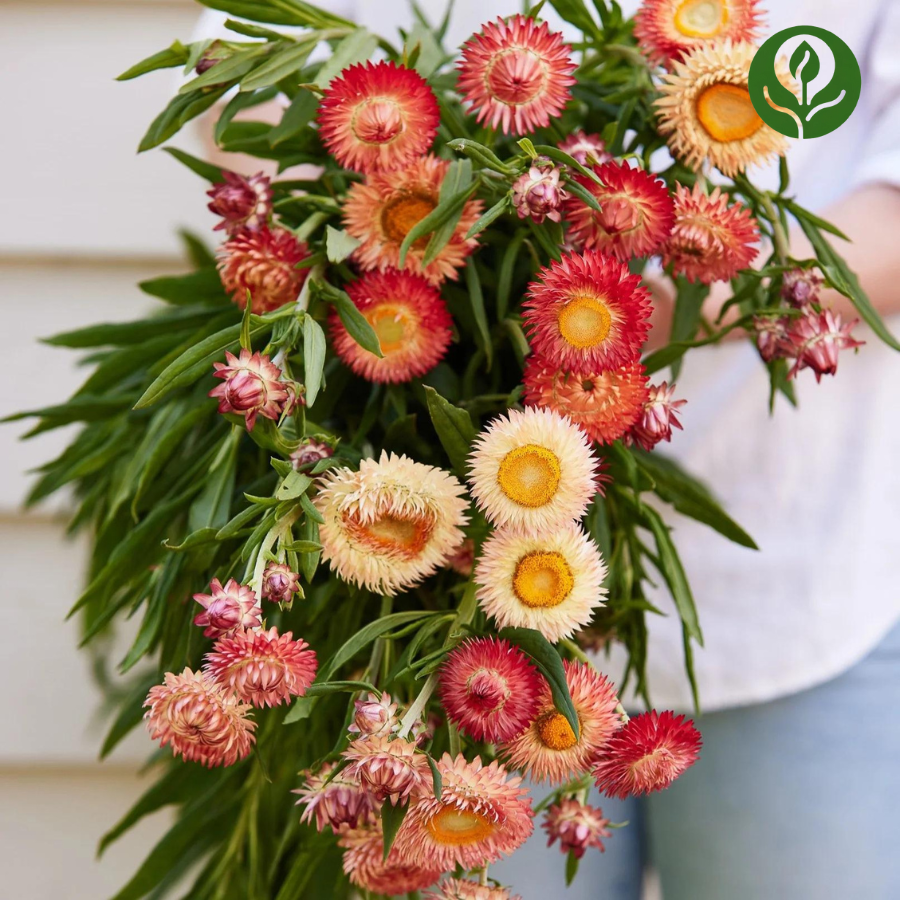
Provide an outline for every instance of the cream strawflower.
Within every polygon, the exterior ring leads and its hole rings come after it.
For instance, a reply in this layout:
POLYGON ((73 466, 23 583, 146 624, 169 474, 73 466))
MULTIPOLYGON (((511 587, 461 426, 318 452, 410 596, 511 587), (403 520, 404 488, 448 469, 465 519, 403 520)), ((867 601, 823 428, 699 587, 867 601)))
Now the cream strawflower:
POLYGON ((728 176, 742 172, 751 164, 764 163, 774 156, 783 155, 787 147, 786 138, 763 122, 753 106, 748 89, 749 69, 757 48, 751 43, 726 41, 697 47, 681 62, 677 62, 660 87, 663 96, 656 101, 660 133, 669 136, 669 145, 675 155, 697 170, 706 159, 728 176))
POLYGON ((471 492, 487 518, 498 527, 510 526, 534 533, 549 530, 582 517, 597 489, 596 477, 597 463, 584 432, 566 418, 551 410, 531 407, 523 411, 510 410, 507 415, 497 417, 479 437, 469 458, 471 492))
POLYGON ((606 590, 601 586, 607 572, 598 548, 576 523, 567 523, 534 535, 524 534, 515 529, 499 529, 484 544, 474 575, 481 607, 495 622, 498 628, 523 627, 540 631, 551 643, 572 635, 577 630, 590 622, 595 609, 603 604, 606 590))
POLYGON ((392 595, 419 582, 442 566, 465 538, 461 528, 467 521, 464 488, 454 476, 440 469, 415 462, 407 457, 383 452, 379 460, 363 459, 357 472, 344 468, 333 469, 322 479, 322 486, 314 502, 325 521, 319 529, 324 558, 341 578, 385 595, 392 595))

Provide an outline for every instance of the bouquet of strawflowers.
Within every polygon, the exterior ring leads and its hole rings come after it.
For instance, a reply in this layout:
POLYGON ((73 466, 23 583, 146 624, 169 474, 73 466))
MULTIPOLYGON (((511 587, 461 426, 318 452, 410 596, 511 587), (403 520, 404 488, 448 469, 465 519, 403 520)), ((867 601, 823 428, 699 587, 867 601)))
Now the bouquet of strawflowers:
POLYGON ((759 24, 754 0, 717 4, 648 0, 635 23, 605 0, 550 0, 578 38, 571 44, 539 17, 543 5, 483 25, 459 50, 444 48, 448 22, 432 25, 419 13, 394 42, 301 0, 202 0, 241 19, 226 22, 232 38, 171 46, 124 73, 123 80, 174 65, 194 74, 150 127, 140 149, 156 147, 201 113, 221 151, 259 157, 263 172, 239 174, 166 146, 169 153, 206 180, 223 242, 214 256, 195 235, 184 236, 194 271, 140 285, 168 306, 139 321, 90 327, 50 339, 56 345, 91 349, 92 374, 68 403, 39 411, 35 433, 76 421, 86 424, 62 456, 43 467, 31 501, 71 484, 79 505, 71 527, 92 530, 89 583, 74 607, 118 711, 103 747, 104 756, 142 719, 159 745, 153 787, 102 841, 102 849, 150 812, 175 804, 178 820, 116 900, 163 895, 191 872, 190 898, 342 897, 351 892, 494 900, 512 896, 489 877, 488 865, 524 844, 540 811, 549 840, 569 856, 568 879, 588 848, 602 848, 613 827, 587 796, 592 785, 616 798, 663 789, 698 759, 700 735, 685 717, 652 710, 645 670, 650 578, 666 584, 683 627, 687 678, 701 631, 691 591, 661 510, 668 505, 748 547, 755 545, 695 478, 653 450, 679 427, 682 404, 671 381, 687 351, 744 329, 757 343, 773 389, 791 399, 797 371, 834 374, 840 350, 858 345, 841 319, 818 302, 823 282, 848 296, 876 332, 891 339, 825 234, 836 230, 791 200, 785 164, 777 193, 755 188, 744 169, 783 152, 786 144, 753 110, 746 84, 759 24), (676 287, 672 329, 647 353, 652 297, 641 278, 656 258, 676 287), (140 613, 142 622, 112 684, 106 635, 118 619, 140 613), (611 641, 625 645, 630 663, 613 681, 594 664, 611 641), (794 260, 786 237, 789 216, 807 233, 818 257, 794 260), (705 304, 711 282, 731 283, 732 297, 721 311, 705 304), (649 710, 630 718, 618 698, 629 685, 649 710), (278 121, 254 120, 251 109, 280 101, 278 121), (535 808, 523 778, 552 788, 535 808))

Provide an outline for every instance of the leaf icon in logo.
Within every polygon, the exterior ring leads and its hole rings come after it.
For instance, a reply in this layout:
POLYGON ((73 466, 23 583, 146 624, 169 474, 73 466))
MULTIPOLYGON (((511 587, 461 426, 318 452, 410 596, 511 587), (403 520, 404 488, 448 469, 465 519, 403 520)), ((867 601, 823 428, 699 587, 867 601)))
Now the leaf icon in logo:
POLYGON ((791 57, 789 64, 790 72, 800 85, 800 98, 801 106, 806 107, 809 102, 808 91, 809 85, 818 75, 820 71, 820 58, 809 42, 803 41, 797 48, 791 57))

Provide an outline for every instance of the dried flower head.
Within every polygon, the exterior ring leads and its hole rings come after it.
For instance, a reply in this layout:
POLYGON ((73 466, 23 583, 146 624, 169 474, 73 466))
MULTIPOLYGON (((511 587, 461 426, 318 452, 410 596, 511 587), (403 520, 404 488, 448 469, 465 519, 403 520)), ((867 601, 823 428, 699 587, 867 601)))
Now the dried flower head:
POLYGON ((417 751, 417 743, 387 736, 369 735, 352 742, 342 755, 351 762, 347 769, 348 776, 357 780, 365 791, 370 792, 379 803, 388 800, 394 805, 406 803, 410 796, 431 789, 432 776, 426 757, 417 751))
POLYGON ((640 418, 626 435, 626 443, 635 442, 644 449, 650 451, 659 441, 670 441, 672 436, 672 427, 683 429, 676 415, 681 406, 687 404, 686 400, 674 400, 675 383, 670 386, 665 382, 651 387, 640 418))
POLYGON ((385 861, 382 828, 379 820, 375 824, 344 831, 337 842, 344 849, 343 868, 351 883, 366 891, 393 896, 403 895, 434 885, 444 872, 440 867, 432 865, 424 866, 401 860, 396 848, 392 848, 385 861))
POLYGON ((346 828, 357 828, 373 821, 377 810, 374 798, 369 792, 363 790, 355 779, 350 778, 345 769, 331 778, 336 763, 327 763, 316 773, 304 772, 305 782, 304 787, 291 791, 301 796, 296 804, 305 806, 300 822, 315 823, 318 832, 329 826, 334 833, 340 833, 346 828))
POLYGON ((562 853, 571 853, 580 860, 588 848, 595 847, 602 852, 606 849, 601 838, 612 837, 612 832, 606 828, 610 821, 604 817, 601 809, 579 802, 576 798, 565 798, 554 804, 546 811, 543 827, 548 833, 548 847, 558 839, 562 853))
POLYGON ((523 900, 519 895, 511 895, 508 889, 479 883, 474 881, 450 878, 442 883, 438 888, 426 895, 426 900, 523 900))
POLYGON ((754 316, 753 323, 757 347, 761 357, 767 363, 780 358, 785 358, 791 353, 791 346, 788 340, 788 333, 789 319, 785 316, 761 316, 754 316))
POLYGON ((277 421, 290 397, 286 384, 280 380, 282 375, 281 369, 272 362, 268 356, 242 349, 238 358, 229 351, 225 351, 226 363, 214 362, 215 377, 223 379, 223 383, 218 385, 209 392, 209 396, 219 399, 218 411, 223 414, 234 413, 245 417, 247 430, 252 431, 258 415, 277 421))
POLYGON ((781 295, 791 306, 800 309, 817 302, 820 289, 824 282, 821 276, 814 270, 797 268, 784 273, 782 282, 781 295))
POLYGON ((194 618, 194 625, 205 627, 204 636, 217 638, 243 627, 252 628, 260 625, 261 612, 256 595, 250 588, 239 584, 235 579, 229 579, 223 587, 219 580, 215 578, 210 582, 210 594, 195 593, 193 597, 205 610, 194 618))
POLYGON ((789 378, 795 377, 799 371, 808 368, 814 371, 817 381, 821 380, 822 375, 836 375, 839 354, 841 350, 857 348, 865 343, 852 338, 851 332, 859 320, 842 323, 840 314, 835 314, 830 310, 816 312, 811 310, 805 315, 793 320, 787 328, 786 347, 786 355, 794 359, 794 364, 789 373, 789 378))
POLYGON ((398 704, 392 701, 391 695, 385 692, 379 696, 370 692, 354 702, 354 718, 347 730, 352 734, 357 734, 361 737, 376 736, 387 736, 394 732, 399 724, 397 716, 398 704))
POLYGON ((213 230, 225 230, 230 235, 234 235, 244 229, 253 230, 265 227, 272 213, 273 193, 269 178, 261 172, 249 177, 223 169, 224 182, 216 182, 206 194, 212 199, 208 206, 209 210, 222 219, 213 230))

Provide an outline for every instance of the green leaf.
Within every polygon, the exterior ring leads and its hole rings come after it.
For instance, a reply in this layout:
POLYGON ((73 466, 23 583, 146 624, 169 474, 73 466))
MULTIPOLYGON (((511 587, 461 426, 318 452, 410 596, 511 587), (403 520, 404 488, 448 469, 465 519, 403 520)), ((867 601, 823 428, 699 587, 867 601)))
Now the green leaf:
POLYGON ((322 66, 316 75, 315 82, 319 88, 324 89, 346 68, 356 63, 365 62, 371 57, 378 45, 378 38, 363 28, 358 28, 338 44, 330 58, 322 66))
POLYGON ((387 799, 382 806, 381 817, 383 836, 383 860, 387 860, 397 834, 409 808, 409 803, 395 805, 387 799))
POLYGON ((343 681, 332 681, 324 683, 317 682, 310 687, 304 696, 309 697, 315 697, 326 696, 335 693, 355 693, 361 691, 377 692, 378 688, 368 682, 355 680, 347 680, 343 681))
POLYGON ((287 46, 275 52, 268 60, 240 80, 240 92, 257 90, 271 86, 301 70, 305 64, 310 54, 319 41, 319 36, 315 36, 287 46))
POLYGON ((237 50, 230 56, 221 60, 204 72, 179 88, 179 95, 188 95, 210 87, 236 81, 261 64, 264 56, 268 55, 274 45, 268 43, 263 45, 257 44, 237 50))
POLYGON ((505 628, 500 630, 499 635, 517 646, 533 660, 549 684, 554 705, 558 711, 566 717, 576 737, 580 734, 578 716, 571 698, 561 657, 555 647, 537 630, 525 628, 505 628))
POLYGON ((426 758, 432 773, 433 783, 433 791, 435 799, 440 801, 442 794, 442 777, 435 761, 430 755, 426 754, 426 758))
MULTIPOLYGON (((181 276, 163 276, 143 281, 138 285, 143 292, 176 305, 212 303, 224 304, 229 301, 216 268, 207 268, 181 276)), ((148 320, 144 319, 143 323, 145 328, 148 320)), ((135 337, 146 336, 139 333, 135 337)))
MULTIPOLYGON (((204 374, 212 371, 212 362, 223 361, 225 351, 237 349, 241 332, 241 325, 239 323, 220 330, 183 353, 166 367, 163 371, 146 390, 135 406, 136 409, 149 407, 179 388, 193 383, 204 374)), ((254 338, 270 329, 271 325, 256 316, 251 316, 250 337, 254 338)))
POLYGON ((215 104, 227 90, 227 86, 221 88, 176 95, 150 125, 139 145, 138 152, 144 152, 163 143, 179 131, 187 122, 200 115, 215 104))
POLYGON ((408 251, 418 239, 434 232, 453 217, 457 222, 465 204, 475 191, 477 187, 477 182, 461 191, 448 200, 440 202, 436 208, 413 226, 407 234, 401 245, 399 263, 400 267, 404 266, 408 251))
POLYGON ((340 263, 349 257, 353 251, 359 247, 361 242, 344 230, 339 230, 328 224, 326 228, 326 255, 328 260, 333 263, 340 263))
POLYGON ((565 871, 565 879, 567 887, 571 885, 577 874, 580 861, 578 857, 575 853, 570 851, 567 855, 565 871))
POLYGON ((476 264, 473 257, 469 257, 465 266, 465 279, 474 318, 477 327, 478 337, 478 345, 485 355, 488 370, 490 369, 492 358, 492 346, 489 327, 484 303, 484 299, 476 264))
POLYGON ((213 134, 216 144, 220 144, 226 129, 234 119, 239 112, 271 101, 279 94, 278 88, 273 86, 269 88, 255 92, 238 93, 231 99, 219 115, 213 134))
POLYGON ((199 159, 183 151, 173 147, 165 147, 164 150, 191 170, 212 183, 222 182, 224 179, 223 170, 219 167, 199 159))
POLYGON ((33 417, 51 420, 54 428, 73 422, 87 422, 101 420, 127 408, 131 402, 131 394, 98 396, 84 394, 74 397, 64 404, 16 413, 1 419, 0 423, 11 422, 33 417))
POLYGON ((346 292, 318 281, 316 284, 322 296, 334 305, 343 324, 350 336, 362 347, 380 358, 383 356, 377 334, 346 292))
POLYGON ((253 21, 281 25, 320 28, 351 26, 352 23, 340 17, 298 0, 198 0, 202 5, 253 21))
POLYGON ((509 194, 505 194, 502 199, 495 204, 482 215, 470 228, 465 236, 467 240, 475 236, 489 227, 495 221, 506 213, 511 208, 511 199, 509 194))
POLYGON ((600 205, 596 197, 576 181, 570 178, 565 178, 565 189, 576 196, 591 209, 597 212, 601 211, 600 205))
POLYGON ((301 89, 294 98, 288 108, 284 111, 280 123, 270 131, 268 139, 271 146, 275 147, 299 134, 312 120, 318 108, 318 97, 310 91, 301 89))
POLYGON ((548 145, 539 145, 534 148, 541 155, 547 156, 555 161, 564 165, 584 176, 600 184, 600 177, 593 170, 586 167, 569 155, 555 147, 548 145))
POLYGON ((603 33, 591 15, 583 0, 550 0, 551 4, 563 20, 574 25, 585 34, 589 34, 602 41, 604 37, 603 33))
POLYGON ((282 545, 287 550, 291 550, 295 552, 303 554, 320 552, 322 549, 322 544, 312 541, 301 540, 282 545))
POLYGON ((286 725, 309 718, 315 708, 318 698, 314 697, 299 697, 288 711, 283 720, 283 724, 286 725))
MULTIPOLYGON (((699 327, 703 305, 709 293, 709 286, 701 283, 692 284, 680 275, 675 279, 676 291, 675 304, 670 335, 670 341, 674 342, 689 341, 694 338, 699 327)), ((678 378, 682 357, 673 361, 671 368, 673 378, 678 378)))
POLYGON ((296 499, 305 494, 309 487, 312 483, 312 479, 308 476, 292 470, 284 479, 276 492, 276 499, 283 502, 284 501, 296 499))
MULTIPOLYGON (((470 160, 466 159, 451 163, 442 182, 438 204, 449 202, 472 184, 472 165, 470 160)), ((430 265, 453 236, 464 207, 463 203, 454 214, 449 217, 435 230, 426 246, 422 262, 424 266, 430 265)))
POLYGON ((125 81, 138 77, 151 71, 185 65, 188 57, 188 48, 176 40, 171 46, 148 57, 128 69, 116 78, 117 81, 125 81))
POLYGON ((150 339, 182 330, 192 330, 209 318, 209 310, 195 307, 170 311, 164 314, 139 320, 90 326, 42 339, 43 344, 78 349, 111 346, 139 345, 150 339))
POLYGON ((128 695, 123 701, 118 714, 105 738, 101 748, 99 756, 101 760, 105 759, 121 741, 136 727, 143 721, 144 710, 142 704, 150 688, 157 683, 157 678, 155 674, 151 677, 145 677, 128 695))
POLYGON ((206 476, 204 488, 189 508, 188 531, 192 533, 202 530, 210 530, 214 532, 209 539, 214 541, 217 531, 229 521, 231 498, 234 492, 240 432, 234 429, 224 440, 206 476))
POLYGON ((254 521, 255 519, 263 514, 263 508, 256 505, 251 505, 236 515, 224 526, 219 530, 216 536, 216 540, 221 541, 232 538, 238 535, 254 521))
POLYGON ((429 413, 438 436, 456 472, 461 475, 465 475, 467 458, 476 435, 476 430, 468 411, 455 406, 445 399, 433 388, 426 385, 424 389, 429 413))
POLYGON ((305 398, 308 407, 312 407, 322 386, 326 354, 326 338, 323 329, 311 316, 305 315, 303 322, 305 398))

